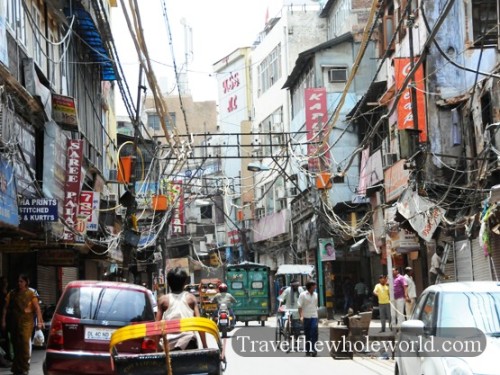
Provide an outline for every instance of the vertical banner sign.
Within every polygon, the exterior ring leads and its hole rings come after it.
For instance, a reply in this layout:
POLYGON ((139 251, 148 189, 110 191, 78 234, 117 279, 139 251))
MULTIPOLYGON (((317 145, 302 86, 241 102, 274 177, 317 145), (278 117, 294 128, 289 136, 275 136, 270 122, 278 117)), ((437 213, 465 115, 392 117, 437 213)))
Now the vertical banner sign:
MULTIPOLYGON (((79 207, 79 198, 81 178, 81 171, 83 155, 83 140, 77 140, 67 139, 67 161, 65 191, 63 214, 64 219, 69 226, 73 227, 77 224, 79 207)), ((76 236, 65 226, 63 234, 63 241, 70 242, 74 242, 76 236)))
POLYGON ((92 191, 82 191, 80 194, 80 199, 79 214, 85 218, 84 222, 86 223, 86 231, 98 231, 98 225, 100 197, 100 193, 92 191))
MULTIPOLYGON (((310 171, 317 172, 321 170, 320 160, 319 155, 323 154, 328 148, 327 143, 323 143, 325 125, 328 120, 327 101, 327 97, 326 88, 307 88, 305 91, 305 109, 307 140, 307 154, 309 157, 308 165, 310 171)), ((329 153, 327 152, 321 156, 326 168, 329 163, 329 153)))
MULTIPOLYGON (((425 93, 423 65, 420 65, 415 73, 414 78, 416 89, 417 116, 418 122, 419 138, 420 142, 426 142, 427 140, 426 114, 425 99, 425 93)), ((411 89, 407 86, 402 93, 402 95, 398 102, 397 108, 398 126, 398 130, 407 129, 415 129, 415 124, 413 116, 413 109, 411 89)), ((395 77, 396 89, 399 91, 402 87, 403 83, 411 69, 411 58, 395 58, 395 77)), ((414 57, 414 61, 418 61, 418 57, 414 57)))
POLYGON ((172 235, 177 236, 183 236, 185 227, 184 218, 184 197, 182 185, 182 181, 172 181, 170 186, 169 193, 171 202, 176 202, 173 207, 172 216, 173 214, 171 227, 172 235))
POLYGON ((7 29, 6 25, 7 21, 6 19, 7 13, 7 0, 0 0, 0 62, 7 66, 9 65, 8 59, 7 38, 7 29))

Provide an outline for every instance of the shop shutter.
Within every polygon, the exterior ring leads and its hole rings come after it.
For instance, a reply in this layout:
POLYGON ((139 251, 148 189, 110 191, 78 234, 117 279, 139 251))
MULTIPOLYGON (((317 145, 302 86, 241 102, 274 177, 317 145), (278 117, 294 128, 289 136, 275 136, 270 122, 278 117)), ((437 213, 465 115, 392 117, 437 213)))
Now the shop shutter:
POLYGON ((79 278, 78 273, 78 268, 74 267, 62 267, 62 286, 63 290, 69 282, 80 279, 79 278))
POLYGON ((57 303, 57 268, 52 266, 45 266, 37 265, 37 281, 36 288, 40 296, 40 299, 45 306, 54 305, 57 303))
POLYGON ((456 281, 473 281, 472 263, 471 248, 469 239, 455 242, 454 250, 455 254, 456 277, 456 281))
POLYGON ((484 252, 479 243, 479 239, 477 238, 471 241, 472 251, 472 259, 473 275, 474 281, 492 281, 492 276, 489 257, 484 257, 484 252))
POLYGON ((493 280, 499 280, 500 272, 500 236, 492 233, 490 238, 491 242, 491 258, 489 259, 491 264, 492 274, 493 280))

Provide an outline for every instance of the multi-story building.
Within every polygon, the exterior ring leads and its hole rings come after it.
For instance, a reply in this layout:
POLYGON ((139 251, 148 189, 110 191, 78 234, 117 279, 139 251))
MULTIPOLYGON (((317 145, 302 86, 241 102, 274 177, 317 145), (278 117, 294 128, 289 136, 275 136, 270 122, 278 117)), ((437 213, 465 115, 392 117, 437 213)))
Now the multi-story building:
POLYGON ((0 155, 1 160, 0 219, 2 249, 1 258, 2 272, 14 286, 17 274, 24 271, 31 277, 33 286, 39 290, 45 303, 56 303, 59 292, 69 280, 81 277, 100 278, 109 265, 108 248, 115 226, 114 218, 111 212, 99 215, 99 208, 105 208, 110 190, 106 184, 108 170, 116 167, 106 155, 116 155, 116 132, 112 107, 114 84, 118 74, 107 47, 112 41, 109 31, 109 7, 116 5, 114 1, 86 2, 63 2, 11 0, 2 3, 0 53, 1 116, 0 155))
POLYGON ((416 272, 417 289, 422 290, 428 283, 429 263, 437 245, 445 246, 446 272, 452 276, 449 280, 492 280, 498 272, 498 250, 500 242, 497 232, 496 186, 498 182, 498 115, 494 109, 498 106, 498 2, 471 1, 467 2, 449 2, 443 7, 437 7, 435 1, 386 1, 380 11, 378 75, 373 80, 363 99, 352 114, 352 119, 362 131, 363 146, 360 185, 373 206, 372 232, 367 238, 374 250, 381 253, 381 262, 389 266, 411 265, 416 272), (381 85, 386 86, 382 95, 377 88, 381 85))

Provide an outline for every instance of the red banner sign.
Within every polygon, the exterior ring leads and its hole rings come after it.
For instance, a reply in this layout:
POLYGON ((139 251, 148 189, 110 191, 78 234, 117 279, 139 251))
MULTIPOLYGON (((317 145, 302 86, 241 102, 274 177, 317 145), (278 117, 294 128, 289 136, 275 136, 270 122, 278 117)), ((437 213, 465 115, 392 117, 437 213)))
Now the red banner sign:
POLYGON ((329 159, 328 144, 323 142, 325 125, 328 121, 327 98, 326 88, 307 88, 305 91, 305 110, 307 138, 307 153, 309 157, 308 163, 310 171, 315 172, 326 169, 328 169, 329 159), (324 161, 324 165, 320 165, 320 159, 324 161))
MULTIPOLYGON (((65 192, 63 212, 63 216, 66 222, 69 226, 74 227, 77 223, 78 218, 77 218, 79 207, 79 196, 81 184, 81 172, 83 156, 83 140, 75 140, 67 139, 67 155, 65 192)), ((75 240, 75 235, 65 226, 63 236, 63 241, 72 242, 75 240)))
MULTIPOLYGON (((414 78, 416 89, 417 116, 418 122, 419 138, 420 142, 426 142, 427 140, 426 122, 425 91, 423 66, 421 64, 415 73, 414 78)), ((413 113, 413 108, 411 90, 408 86, 404 90, 400 99, 399 100, 397 109, 398 113, 398 129, 415 129, 415 125, 413 113)), ((401 90, 403 83, 411 69, 411 60, 408 58, 394 58, 395 68, 395 77, 396 89, 401 90)), ((417 56, 414 61, 418 60, 417 56)))

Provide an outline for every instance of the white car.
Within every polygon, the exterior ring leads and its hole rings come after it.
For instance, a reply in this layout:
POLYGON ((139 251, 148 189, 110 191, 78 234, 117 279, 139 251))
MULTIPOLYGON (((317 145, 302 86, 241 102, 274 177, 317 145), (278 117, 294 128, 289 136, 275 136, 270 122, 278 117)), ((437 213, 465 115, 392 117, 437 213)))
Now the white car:
POLYGON ((459 282, 439 284, 428 287, 418 299, 410 320, 402 323, 400 332, 397 337, 395 354, 396 360, 395 375, 487 375, 500 374, 500 366, 498 361, 500 357, 500 282, 481 282, 459 282))

